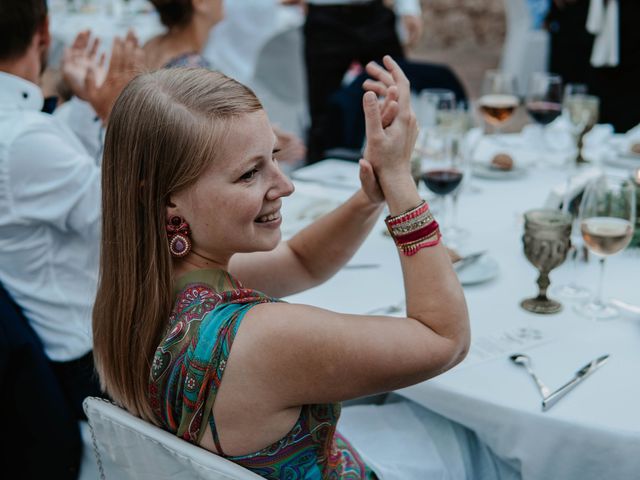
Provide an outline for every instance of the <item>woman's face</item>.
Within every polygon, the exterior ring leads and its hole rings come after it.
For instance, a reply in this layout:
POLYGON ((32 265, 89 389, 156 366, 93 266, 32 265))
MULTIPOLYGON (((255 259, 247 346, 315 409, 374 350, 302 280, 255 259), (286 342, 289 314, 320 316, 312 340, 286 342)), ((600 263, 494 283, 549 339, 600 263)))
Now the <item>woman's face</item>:
POLYGON ((281 238, 280 226, 281 222, 280 210, 282 197, 290 195, 294 189, 292 183, 280 170, 274 155, 275 137, 266 113, 261 110, 234 119, 216 157, 193 185, 171 196, 170 205, 167 209, 168 218, 174 215, 181 215, 190 226, 193 249, 202 255, 224 263, 233 254, 239 252, 268 251, 276 247, 281 238))

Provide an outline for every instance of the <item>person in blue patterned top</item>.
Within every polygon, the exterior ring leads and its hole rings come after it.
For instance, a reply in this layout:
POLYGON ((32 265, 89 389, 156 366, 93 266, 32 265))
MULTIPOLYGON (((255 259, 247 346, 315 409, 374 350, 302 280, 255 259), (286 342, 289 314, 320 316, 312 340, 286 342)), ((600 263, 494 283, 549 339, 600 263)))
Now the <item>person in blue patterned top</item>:
MULTIPOLYGON (((220 69, 224 72, 223 66, 214 65, 202 55, 211 31, 224 17, 223 0, 151 0, 159 15, 161 20, 167 31, 149 40, 143 48, 147 65, 150 69, 178 67, 199 67, 211 69, 220 69)), ((305 157, 306 153, 306 148, 302 140, 294 134, 274 125, 274 131, 278 138, 279 158, 281 162, 293 164, 305 157)))

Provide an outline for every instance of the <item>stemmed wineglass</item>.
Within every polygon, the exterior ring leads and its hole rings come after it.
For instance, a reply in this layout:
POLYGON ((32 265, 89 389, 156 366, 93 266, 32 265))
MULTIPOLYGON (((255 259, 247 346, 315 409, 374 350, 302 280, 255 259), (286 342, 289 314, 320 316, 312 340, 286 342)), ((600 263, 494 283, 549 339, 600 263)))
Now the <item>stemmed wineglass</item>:
POLYGON ((580 228, 585 244, 591 253, 595 254, 599 258, 600 270, 597 291, 595 298, 589 302, 576 307, 577 312, 587 317, 598 319, 607 319, 616 317, 618 313, 617 309, 611 305, 604 302, 602 293, 603 287, 605 263, 606 258, 617 253, 627 247, 632 239, 636 214, 636 198, 635 187, 629 179, 610 176, 602 176, 592 181, 587 187, 581 202, 579 213, 580 228))
POLYGON ((412 172, 414 172, 414 179, 418 182, 422 171, 421 164, 424 159, 438 160, 451 154, 451 145, 447 130, 448 118, 448 113, 452 111, 455 106, 455 95, 453 91, 446 89, 434 88, 432 89, 423 89, 417 98, 416 111, 417 120, 420 127, 420 132, 415 146, 414 157, 412 161, 412 172))
POLYGON ((517 89, 515 77, 509 73, 496 70, 490 70, 485 73, 480 97, 477 104, 480 112, 484 120, 495 128, 495 133, 500 135, 502 126, 513 116, 519 104, 519 99, 517 95, 517 89))
MULTIPOLYGON (((421 116, 420 122, 424 127, 424 136, 421 148, 421 178, 429 190, 436 194, 441 200, 442 210, 447 211, 447 196, 458 188, 464 175, 461 163, 461 158, 456 150, 459 144, 458 134, 460 118, 454 92, 447 89, 423 89, 420 94, 419 101, 421 116)), ((442 226, 441 231, 450 244, 464 231, 448 221, 450 216, 444 212, 439 215, 442 226)))
POLYGON ((549 145, 546 140, 544 127, 552 122, 561 115, 562 111, 563 92, 562 87, 562 78, 558 75, 552 73, 540 72, 536 72, 531 75, 528 84, 525 104, 527 112, 534 122, 540 126, 540 140, 539 145, 544 150, 549 150, 549 145))
POLYGON ((578 156, 575 163, 583 163, 582 150, 584 135, 590 131, 593 126, 597 123, 599 115, 599 98, 595 96, 587 94, 587 89, 586 85, 580 84, 571 84, 566 86, 563 102, 563 108, 564 114, 571 125, 573 134, 578 148, 578 156))
POLYGON ((439 220, 442 226, 441 231, 444 238, 448 245, 453 246, 456 241, 456 232, 449 228, 448 199, 451 195, 460 185, 464 176, 464 172, 457 161, 452 155, 433 161, 430 159, 423 160, 421 178, 427 188, 441 199, 442 210, 439 214, 439 220))

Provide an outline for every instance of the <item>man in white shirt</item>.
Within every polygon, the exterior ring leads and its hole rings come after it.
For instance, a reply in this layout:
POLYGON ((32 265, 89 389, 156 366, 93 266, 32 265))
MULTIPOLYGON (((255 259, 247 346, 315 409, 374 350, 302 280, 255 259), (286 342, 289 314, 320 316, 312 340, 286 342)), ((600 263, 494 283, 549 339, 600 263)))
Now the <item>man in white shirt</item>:
MULTIPOLYGON (((79 418, 83 417, 81 402, 85 396, 101 393, 93 370, 91 314, 97 284, 100 219, 100 167, 69 127, 54 116, 41 112, 44 100, 38 82, 45 65, 50 40, 46 0, 3 0, 0 4, 0 281, 21 309, 41 341, 70 404, 79 418)), ((137 46, 116 40, 107 76, 98 75, 98 70, 86 65, 76 88, 92 106, 102 120, 106 121, 113 103, 129 77, 125 73, 131 64, 127 59, 137 46)))
POLYGON ((342 79, 353 62, 358 62, 364 65, 370 61, 380 61, 386 53, 398 60, 404 58, 403 47, 396 31, 396 15, 401 18, 405 33, 407 46, 411 46, 417 42, 422 32, 421 6, 418 0, 395 0, 393 11, 381 0, 280 0, 285 4, 306 4, 307 16, 304 28, 308 97, 311 122, 308 138, 308 162, 314 162, 323 158, 332 127, 328 107, 328 97, 341 86, 342 79))

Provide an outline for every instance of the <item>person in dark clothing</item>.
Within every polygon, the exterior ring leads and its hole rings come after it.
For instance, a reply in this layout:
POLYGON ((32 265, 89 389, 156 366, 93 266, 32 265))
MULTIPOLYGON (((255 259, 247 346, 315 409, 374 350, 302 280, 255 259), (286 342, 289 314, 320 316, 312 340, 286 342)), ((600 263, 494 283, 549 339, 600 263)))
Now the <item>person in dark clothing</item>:
POLYGON ((587 83, 590 92, 601 99, 599 123, 611 123, 617 132, 625 132, 640 122, 640 95, 637 90, 640 83, 640 30, 636 24, 640 15, 640 2, 632 0, 619 0, 620 16, 619 34, 620 38, 620 61, 616 67, 592 67, 590 60, 595 37, 587 31, 586 26, 590 0, 554 0, 547 18, 547 25, 551 37, 550 70, 561 75, 565 83, 587 83))

